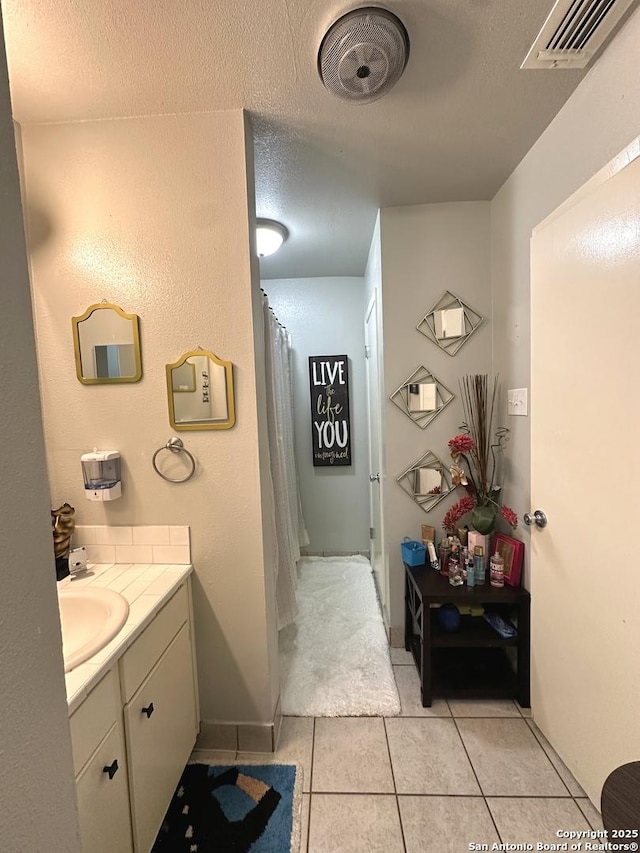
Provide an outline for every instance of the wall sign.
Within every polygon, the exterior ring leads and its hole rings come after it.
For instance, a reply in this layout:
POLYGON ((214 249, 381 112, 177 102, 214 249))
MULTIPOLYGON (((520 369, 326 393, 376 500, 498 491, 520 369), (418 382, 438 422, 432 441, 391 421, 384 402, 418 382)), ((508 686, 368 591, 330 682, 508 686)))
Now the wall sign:
POLYGON ((317 467, 328 466, 351 465, 348 369, 348 356, 321 356, 309 357, 313 465, 317 467))

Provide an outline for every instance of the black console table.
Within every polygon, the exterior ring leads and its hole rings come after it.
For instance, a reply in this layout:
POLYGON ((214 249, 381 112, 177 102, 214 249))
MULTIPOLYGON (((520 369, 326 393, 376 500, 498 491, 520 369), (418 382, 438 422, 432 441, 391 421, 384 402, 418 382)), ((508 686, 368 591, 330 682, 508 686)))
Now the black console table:
POLYGON ((530 594, 525 588, 507 586, 495 588, 488 583, 472 587, 450 585, 447 578, 428 566, 410 567, 405 563, 405 649, 412 652, 420 676, 422 706, 431 706, 434 695, 455 698, 516 698, 522 707, 530 707, 530 594), (438 621, 436 607, 449 601, 461 609, 481 606, 517 623, 518 637, 504 639, 479 615, 462 615, 460 629, 453 633, 444 632, 438 621))

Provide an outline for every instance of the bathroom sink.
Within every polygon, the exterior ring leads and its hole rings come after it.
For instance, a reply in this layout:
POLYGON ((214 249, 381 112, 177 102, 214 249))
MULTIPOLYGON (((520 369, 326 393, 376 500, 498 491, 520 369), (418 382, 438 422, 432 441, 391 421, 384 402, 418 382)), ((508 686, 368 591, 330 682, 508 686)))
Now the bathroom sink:
POLYGON ((58 599, 62 630, 64 665, 65 673, 70 671, 97 653, 113 639, 125 623, 129 612, 129 605, 126 599, 118 593, 107 589, 86 587, 79 589, 63 589, 58 592, 58 599))

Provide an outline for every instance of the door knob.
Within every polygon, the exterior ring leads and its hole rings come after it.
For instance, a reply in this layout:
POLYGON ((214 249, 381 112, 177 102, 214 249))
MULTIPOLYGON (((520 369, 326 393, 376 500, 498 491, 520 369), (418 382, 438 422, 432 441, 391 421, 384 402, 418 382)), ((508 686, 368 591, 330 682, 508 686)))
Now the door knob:
POLYGON ((369 477, 369 481, 372 482, 380 482, 380 476, 379 472, 374 474, 370 474, 369 477))
POLYGON ((544 528, 547 524, 547 517, 543 510, 536 510, 532 513, 526 512, 523 517, 524 523, 529 526, 535 525, 540 528, 544 528))

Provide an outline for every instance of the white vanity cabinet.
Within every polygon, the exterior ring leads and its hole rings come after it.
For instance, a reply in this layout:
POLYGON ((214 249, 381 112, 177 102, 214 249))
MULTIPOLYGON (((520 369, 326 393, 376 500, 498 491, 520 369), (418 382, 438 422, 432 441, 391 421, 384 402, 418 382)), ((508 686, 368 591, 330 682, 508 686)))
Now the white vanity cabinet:
POLYGON ((94 853, 129 853, 132 849, 132 841, 123 731, 120 724, 116 722, 97 749, 94 755, 77 778, 76 785, 83 851, 94 853))
POLYGON ((116 670, 110 670, 71 717, 70 722, 82 845, 83 851, 94 853, 132 853, 132 839, 126 755, 119 684, 116 670))
POLYGON ((183 586, 125 654, 120 663, 131 799, 134 846, 136 853, 149 853, 182 772, 195 743, 198 724, 197 717, 187 589, 183 586))
POLYGON ((72 715, 70 721, 83 852, 95 853, 149 853, 197 736, 198 728, 198 710, 194 668, 189 580, 187 579, 174 593, 72 715))

